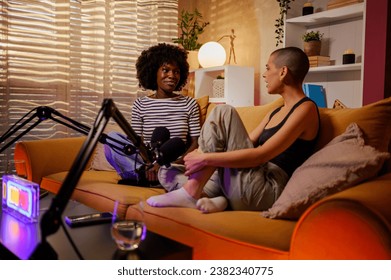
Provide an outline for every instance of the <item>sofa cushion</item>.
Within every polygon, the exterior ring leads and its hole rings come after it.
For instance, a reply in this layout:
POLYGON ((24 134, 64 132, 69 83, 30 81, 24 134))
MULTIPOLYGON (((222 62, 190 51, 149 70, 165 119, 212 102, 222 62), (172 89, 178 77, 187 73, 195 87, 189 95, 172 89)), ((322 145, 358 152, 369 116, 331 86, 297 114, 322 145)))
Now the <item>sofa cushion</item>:
POLYGON ((203 232, 214 236, 223 240, 235 240, 242 243, 265 247, 269 251, 278 250, 285 251, 289 251, 291 237, 293 233, 296 223, 295 221, 288 221, 265 219, 257 211, 229 211, 207 214, 203 214, 198 209, 167 207, 163 208, 152 207, 147 205, 144 209, 146 215, 147 223, 158 222, 153 219, 159 219, 159 229, 163 223, 166 227, 164 230, 166 235, 173 236, 177 236, 176 240, 192 246, 200 246, 196 243, 205 242, 195 238, 198 232, 203 232))
POLYGON ((391 98, 387 98, 380 101, 358 108, 343 108, 339 109, 321 108, 319 109, 321 117, 321 125, 320 136, 317 145, 317 149, 320 149, 337 136, 343 133, 351 122, 355 122, 360 128, 362 130, 365 143, 375 148, 380 151, 388 151, 389 145, 391 138, 391 98))
MULTIPOLYGON (((143 199, 145 199, 151 196, 161 194, 165 192, 165 190, 161 188, 152 188, 123 185, 117 184, 119 177, 115 171, 84 171, 72 195, 72 198, 88 206, 100 211, 113 211, 115 201, 123 198, 127 196, 137 196, 143 199)), ((62 183, 69 172, 60 172, 42 178, 41 187, 51 192, 57 194, 62 185, 62 183)), ((124 215, 128 205, 126 200, 122 205, 118 205, 123 215, 124 215)))
POLYGON ((270 218, 278 218, 297 219, 310 205, 324 197, 353 186, 369 178, 376 176, 381 168, 385 160, 390 157, 388 152, 380 152, 371 146, 365 145, 360 128, 353 122, 342 135, 336 137, 322 149, 313 155, 298 168, 293 174, 279 198, 268 211, 263 212, 263 216, 270 218))

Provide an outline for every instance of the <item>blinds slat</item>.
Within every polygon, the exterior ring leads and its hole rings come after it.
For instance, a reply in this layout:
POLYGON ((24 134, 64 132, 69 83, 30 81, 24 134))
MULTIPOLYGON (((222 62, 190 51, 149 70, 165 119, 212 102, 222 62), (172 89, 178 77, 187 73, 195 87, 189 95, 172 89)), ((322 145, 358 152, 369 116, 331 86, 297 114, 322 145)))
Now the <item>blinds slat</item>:
MULTIPOLYGON (((109 0, 4 0, 0 2, 0 115, 2 119, 0 126, 1 136, 13 124, 28 112, 39 106, 50 106, 71 118, 87 125, 92 124, 104 98, 113 98, 117 106, 126 118, 130 119, 132 104, 137 97, 146 93, 139 89, 136 77, 135 63, 140 52, 146 48, 159 42, 171 42, 171 38, 176 37, 177 27, 177 11, 178 1, 148 0, 131 0, 127 1, 109 0)), ((51 121, 45 121, 24 136, 23 140, 73 136, 79 133, 51 121)), ((5 169, 6 161, 12 157, 13 147, 0 154, 0 172, 5 169)))

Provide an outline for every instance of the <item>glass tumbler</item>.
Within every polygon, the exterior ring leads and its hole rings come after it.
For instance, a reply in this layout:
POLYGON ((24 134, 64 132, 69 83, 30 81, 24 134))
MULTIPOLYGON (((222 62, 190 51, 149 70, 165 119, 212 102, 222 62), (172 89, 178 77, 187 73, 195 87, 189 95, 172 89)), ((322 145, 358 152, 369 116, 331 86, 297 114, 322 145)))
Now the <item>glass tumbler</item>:
POLYGON ((144 220, 143 202, 141 198, 137 197, 126 197, 122 199, 115 202, 114 208, 113 212, 114 216, 111 227, 111 235, 117 246, 119 250, 126 251, 131 251, 137 249, 142 241, 145 237, 146 233, 146 228, 144 220))

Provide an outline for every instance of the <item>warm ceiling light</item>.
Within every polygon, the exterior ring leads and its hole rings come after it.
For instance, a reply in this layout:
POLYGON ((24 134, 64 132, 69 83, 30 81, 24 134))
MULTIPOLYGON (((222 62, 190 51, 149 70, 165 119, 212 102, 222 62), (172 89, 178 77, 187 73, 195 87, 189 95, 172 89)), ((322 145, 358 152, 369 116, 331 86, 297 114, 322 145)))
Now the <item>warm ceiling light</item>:
POLYGON ((226 53, 224 47, 220 44, 216 42, 212 41, 204 44, 203 44, 199 50, 198 57, 199 64, 204 68, 209 67, 221 66, 225 64, 226 58, 226 53))

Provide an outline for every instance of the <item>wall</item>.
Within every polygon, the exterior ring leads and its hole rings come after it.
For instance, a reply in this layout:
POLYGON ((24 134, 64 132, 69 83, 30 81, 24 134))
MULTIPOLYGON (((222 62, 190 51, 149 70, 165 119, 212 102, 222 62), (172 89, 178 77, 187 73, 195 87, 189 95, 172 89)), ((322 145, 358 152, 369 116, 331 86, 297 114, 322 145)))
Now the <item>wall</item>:
MULTIPOLYGON (((278 96, 270 96, 267 92, 262 76, 270 53, 277 48, 275 46, 274 24, 279 12, 278 4, 276 0, 266 0, 262 1, 252 0, 213 0, 209 1, 205 0, 179 0, 179 12, 183 9, 191 11, 196 7, 202 13, 204 20, 209 21, 210 25, 206 28, 204 33, 200 37, 200 42, 215 41, 219 40, 222 36, 231 34, 231 29, 234 29, 236 37, 234 43, 237 65, 254 67, 255 72, 254 85, 255 90, 254 99, 255 104, 264 104, 276 99, 278 96)), ((225 47, 228 57, 230 46, 230 42, 228 38, 224 38, 219 42, 225 47)), ((234 64, 232 57, 231 64, 234 64)))
MULTIPOLYGON (((255 104, 265 104, 277 98, 268 94, 262 76, 269 54, 275 49, 274 28, 275 20, 279 14, 279 8, 276 0, 210 0, 179 0, 179 9, 193 10, 195 6, 204 15, 204 19, 210 22, 209 26, 201 37, 202 43, 211 40, 215 40, 228 33, 234 27, 236 36, 235 43, 235 49, 238 65, 253 66, 255 70, 255 104)), ((366 25, 365 59, 363 93, 363 104, 367 104, 391 95, 391 79, 386 79, 391 75, 390 62, 391 58, 390 49, 391 33, 390 29, 391 21, 389 15, 391 10, 389 0, 367 0, 366 25)), ((229 50, 228 41, 221 41, 227 51, 229 50)))
POLYGON ((391 5, 388 0, 367 0, 366 21, 366 31, 365 54, 364 77, 363 90, 364 94, 363 101, 364 105, 390 96, 391 92, 390 69, 390 59, 391 61, 390 44, 391 37, 390 30, 391 20, 389 16, 391 12, 391 5))

